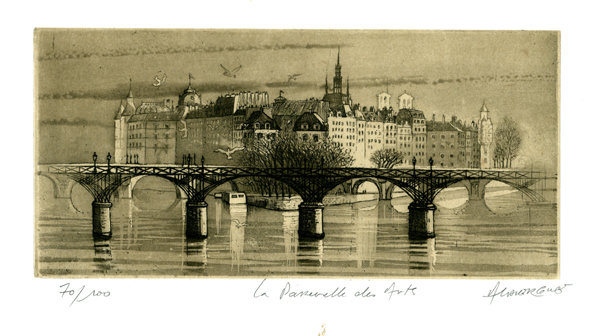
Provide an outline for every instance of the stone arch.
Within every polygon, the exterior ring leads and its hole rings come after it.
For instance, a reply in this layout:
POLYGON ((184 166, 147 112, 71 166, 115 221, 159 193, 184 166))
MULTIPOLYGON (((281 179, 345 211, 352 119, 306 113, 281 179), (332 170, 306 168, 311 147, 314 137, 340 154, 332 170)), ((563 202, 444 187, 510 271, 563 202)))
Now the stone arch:
POLYGON ((149 176, 153 176, 167 181, 173 184, 175 188, 176 199, 186 199, 187 197, 186 193, 173 181, 169 179, 164 176, 156 175, 138 175, 134 176, 123 183, 118 190, 118 194, 119 198, 128 199, 133 199, 133 191, 137 183, 143 178, 149 176))
POLYGON ((481 199, 484 199, 485 191, 485 185, 492 181, 497 181, 505 184, 512 187, 527 196, 531 201, 536 202, 545 201, 542 195, 524 185, 521 185, 517 183, 499 178, 491 177, 485 178, 464 178, 451 180, 443 184, 436 186, 436 190, 433 195, 434 197, 441 191, 457 183, 468 183, 469 185, 467 189, 471 198, 473 192, 475 197, 481 197, 481 199), (479 182, 479 186, 477 190, 472 187, 475 185, 474 181, 487 181, 483 184, 483 182, 479 182))
POLYGON ((75 181, 66 176, 47 173, 39 173, 38 175, 46 178, 51 181, 53 188, 53 194, 56 199, 61 198, 66 198, 70 199, 72 190, 75 184, 75 181))
POLYGON ((379 197, 380 201, 383 197, 383 192, 382 183, 376 179, 374 178, 361 178, 354 181, 351 190, 351 194, 358 194, 359 189, 362 184, 366 182, 369 182, 375 185, 378 190, 379 197))

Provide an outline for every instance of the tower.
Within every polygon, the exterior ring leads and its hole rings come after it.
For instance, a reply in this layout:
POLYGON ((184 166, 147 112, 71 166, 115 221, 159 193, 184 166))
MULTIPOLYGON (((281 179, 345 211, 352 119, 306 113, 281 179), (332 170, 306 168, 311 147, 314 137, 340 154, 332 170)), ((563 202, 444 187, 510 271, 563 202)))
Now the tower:
POLYGON ((114 163, 126 163, 127 147, 128 120, 135 112, 136 108, 134 102, 131 84, 132 80, 130 78, 129 85, 129 89, 125 105, 122 100, 116 114, 114 122, 115 124, 115 148, 114 163))
POLYGON ((336 93, 341 94, 342 92, 342 78, 341 74, 340 55, 340 48, 339 46, 337 57, 337 62, 335 66, 335 75, 333 79, 333 93, 336 93))
POLYGON ((382 92, 376 96, 377 98, 377 106, 378 110, 381 110, 385 108, 387 109, 391 107, 391 95, 387 92, 382 92))
POLYGON ((404 93, 398 97, 399 103, 399 109, 413 109, 413 103, 414 97, 404 91, 404 93))
POLYGON ((478 140, 480 145, 481 157, 480 167, 484 169, 489 169, 493 167, 493 141, 494 143, 493 134, 493 126, 492 121, 489 115, 489 112, 484 101, 480 110, 480 118, 478 124, 478 140))

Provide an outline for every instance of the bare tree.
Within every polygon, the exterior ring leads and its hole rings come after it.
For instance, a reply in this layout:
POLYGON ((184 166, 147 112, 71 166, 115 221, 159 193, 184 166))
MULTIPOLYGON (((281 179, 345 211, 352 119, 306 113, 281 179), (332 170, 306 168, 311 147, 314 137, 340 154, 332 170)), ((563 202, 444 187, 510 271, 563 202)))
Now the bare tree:
MULTIPOLYGON (((249 167, 274 168, 314 168, 343 167, 350 166, 354 160, 350 154, 330 139, 325 139, 320 142, 305 141, 301 139, 293 132, 281 132, 276 139, 247 139, 244 145, 245 149, 242 153, 239 161, 241 165, 249 167)), ((264 195, 284 196, 294 194, 292 189, 280 182, 266 178, 250 178, 246 183, 255 190, 264 195)))
POLYGON ((370 161, 379 168, 392 168, 397 165, 403 162, 404 155, 392 148, 388 148, 386 149, 380 149, 375 151, 370 157, 370 161))
POLYGON ((508 117, 504 117, 495 131, 495 146, 494 153, 498 160, 501 168, 511 168, 513 159, 517 156, 522 142, 521 133, 519 126, 516 121, 508 117))

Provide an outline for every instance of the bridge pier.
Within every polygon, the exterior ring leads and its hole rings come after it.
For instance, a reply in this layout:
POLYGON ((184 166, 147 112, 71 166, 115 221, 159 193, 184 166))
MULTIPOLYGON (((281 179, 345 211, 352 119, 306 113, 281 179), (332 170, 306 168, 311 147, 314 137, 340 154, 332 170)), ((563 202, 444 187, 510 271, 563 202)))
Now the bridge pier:
POLYGON ((207 238, 208 234, 207 229, 207 203, 204 201, 200 201, 196 202, 186 202, 186 237, 189 238, 202 239, 207 238))
POLYGON ((108 202, 101 202, 93 201, 92 206, 92 212, 93 234, 94 238, 107 238, 111 237, 111 211, 112 203, 108 202))
POLYGON ((436 206, 432 203, 419 203, 413 201, 409 206, 409 237, 419 239, 435 238, 434 222, 436 206))
POLYGON ((319 239, 323 239, 325 235, 323 231, 323 213, 324 205, 320 202, 302 202, 299 206, 299 221, 298 234, 300 238, 319 239))

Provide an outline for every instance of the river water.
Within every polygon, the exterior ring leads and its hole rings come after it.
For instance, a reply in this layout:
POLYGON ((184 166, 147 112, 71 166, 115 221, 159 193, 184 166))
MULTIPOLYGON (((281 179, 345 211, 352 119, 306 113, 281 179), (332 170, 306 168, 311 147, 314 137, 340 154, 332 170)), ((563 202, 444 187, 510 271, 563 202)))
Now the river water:
POLYGON ((297 231, 298 211, 275 211, 243 205, 230 205, 212 197, 207 199, 209 237, 204 241, 189 241, 184 236, 184 201, 175 199, 175 192, 169 187, 136 187, 133 199, 114 199, 112 211, 112 238, 108 240, 93 240, 90 213, 91 196, 76 188, 72 191, 74 200, 53 198, 49 183, 41 183, 38 195, 38 212, 36 266, 38 276, 96 277, 225 276, 248 277, 296 276, 317 277, 500 277, 554 278, 558 276, 558 239, 557 210, 550 206, 529 206, 518 192, 505 188, 487 189, 486 203, 469 203, 463 193, 438 197, 435 224, 436 238, 419 241, 408 240, 408 197, 398 197, 390 201, 370 201, 353 204, 326 206, 324 216, 325 239, 320 241, 299 241, 297 231))

